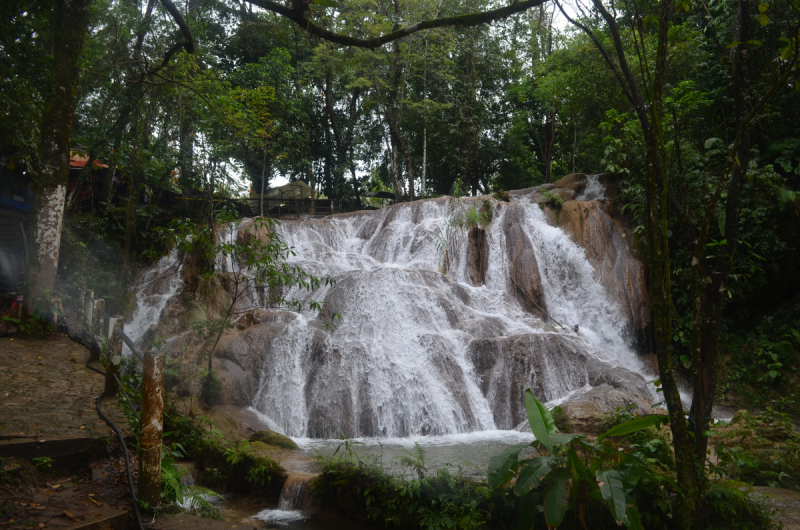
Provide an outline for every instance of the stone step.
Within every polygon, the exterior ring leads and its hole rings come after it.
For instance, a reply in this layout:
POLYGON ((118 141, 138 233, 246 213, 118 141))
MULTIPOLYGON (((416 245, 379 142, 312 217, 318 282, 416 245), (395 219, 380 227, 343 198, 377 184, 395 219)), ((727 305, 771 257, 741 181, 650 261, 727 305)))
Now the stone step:
POLYGON ((71 530, 127 530, 135 527, 131 523, 130 512, 118 510, 111 508, 101 508, 97 510, 101 513, 92 518, 95 520, 88 520, 78 523, 73 526, 67 527, 71 530))

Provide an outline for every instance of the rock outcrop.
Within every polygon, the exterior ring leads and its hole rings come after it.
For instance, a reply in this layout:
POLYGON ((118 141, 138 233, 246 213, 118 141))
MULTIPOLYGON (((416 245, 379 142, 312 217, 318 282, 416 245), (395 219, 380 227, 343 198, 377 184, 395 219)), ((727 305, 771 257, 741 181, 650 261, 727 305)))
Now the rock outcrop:
POLYGON ((632 243, 634 239, 633 232, 611 216, 612 205, 604 201, 566 201, 562 207, 558 220, 558 225, 586 250, 586 256, 597 272, 599 281, 618 303, 629 323, 630 329, 633 334, 632 341, 639 351, 650 351, 649 330, 651 319, 649 296, 647 291, 645 271, 640 261, 634 256, 632 243))
POLYGON ((580 417, 586 413, 597 415, 617 407, 636 406, 639 411, 650 410, 651 404, 644 378, 613 363, 602 361, 586 353, 582 345, 572 337, 555 334, 528 334, 508 337, 475 340, 470 344, 469 351, 475 370, 481 381, 481 390, 490 404, 497 427, 501 429, 511 429, 525 422, 524 393, 529 388, 544 403, 570 394, 563 407, 568 414, 580 417))
POLYGON ((541 318, 546 314, 547 309, 541 282, 541 277, 532 242, 524 230, 524 219, 525 213, 521 204, 517 203, 510 203, 506 208, 503 220, 503 229, 505 234, 507 254, 511 283, 510 288, 513 295, 518 302, 529 311, 541 318))

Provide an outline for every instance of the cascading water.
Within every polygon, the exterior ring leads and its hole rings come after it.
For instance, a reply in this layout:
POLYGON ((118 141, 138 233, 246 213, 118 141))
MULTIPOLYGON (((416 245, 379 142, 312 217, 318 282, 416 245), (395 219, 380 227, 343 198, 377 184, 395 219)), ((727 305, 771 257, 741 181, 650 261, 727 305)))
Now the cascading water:
MULTIPOLYGON (((637 372, 640 366, 624 338, 624 324, 615 305, 598 282, 583 250, 561 230, 549 225, 540 207, 527 201, 501 206, 487 229, 489 256, 484 286, 471 286, 468 276, 468 243, 458 245, 456 254, 449 256, 448 276, 438 272, 441 261, 436 244, 437 232, 453 214, 453 205, 444 199, 315 221, 283 221, 279 233, 297 251, 293 261, 315 275, 336 277, 338 284, 309 293, 295 290, 288 297, 313 298, 326 304, 325 316, 337 312, 343 317, 332 332, 324 328, 324 317, 308 311, 291 315, 266 347, 261 341, 263 363, 252 407, 269 419, 268 424, 289 435, 299 437, 440 435, 512 427, 522 419, 518 413, 499 419, 498 410, 513 403, 492 403, 493 398, 509 401, 510 395, 498 396, 485 386, 515 378, 539 390, 541 400, 553 400, 584 387, 592 377, 590 363, 612 363, 637 372), (513 290, 509 247, 521 241, 509 241, 506 214, 525 220, 518 224, 538 263, 548 315, 567 329, 557 328, 529 314, 510 294, 513 290), (492 341, 493 358, 502 357, 496 351, 522 348, 541 359, 520 376, 512 359, 504 369, 483 369, 486 341, 492 341)), ((259 349, 258 333, 246 334, 238 346, 250 352, 259 349)))
MULTIPOLYGON (((296 252, 289 260, 318 277, 333 276, 337 283, 310 292, 294 288, 284 297, 323 302, 324 311, 264 310, 245 329, 225 334, 215 353, 221 375, 225 370, 235 382, 238 407, 250 405, 268 427, 296 438, 450 436, 461 433, 512 429, 525 421, 523 391, 530 387, 542 401, 561 401, 572 393, 584 394, 600 384, 647 394, 639 362, 628 341, 630 323, 601 283, 584 250, 559 228, 552 225, 529 192, 518 194, 508 204, 489 199, 494 209, 493 218, 477 241, 467 229, 452 230, 446 258, 439 252, 444 227, 455 217, 462 217, 471 205, 481 206, 483 199, 436 199, 400 204, 375 211, 345 214, 317 220, 284 220, 276 230, 296 252), (479 240, 485 243, 485 266, 475 275, 475 244, 479 240)), ((219 239, 237 240, 247 221, 229 227, 219 239)), ((228 259, 219 259, 220 271, 229 272, 239 266, 228 259)), ((161 298, 145 313, 157 317, 161 298)), ((179 281, 180 271, 173 262, 174 281, 179 281)), ((168 263, 160 263, 155 269, 165 271, 168 263)))
POLYGON ((605 189, 600 180, 600 175, 591 175, 587 176, 585 188, 575 199, 581 201, 597 200, 605 198, 605 189))
MULTIPOLYGON (((154 266, 143 273, 137 280, 135 290, 137 305, 130 322, 125 323, 124 328, 125 333, 136 343, 141 347, 149 331, 157 325, 164 309, 168 303, 180 290, 183 285, 181 277, 181 272, 183 265, 178 251, 174 250, 160 259, 154 266)), ((123 354, 128 358, 131 354, 130 349, 124 343, 123 348, 123 354)))

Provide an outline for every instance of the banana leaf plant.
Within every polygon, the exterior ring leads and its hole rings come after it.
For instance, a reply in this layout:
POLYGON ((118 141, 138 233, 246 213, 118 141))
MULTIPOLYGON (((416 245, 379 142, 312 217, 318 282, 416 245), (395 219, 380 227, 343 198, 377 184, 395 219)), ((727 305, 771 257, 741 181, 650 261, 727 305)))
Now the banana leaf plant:
POLYGON ((667 421, 667 416, 647 415, 616 425, 591 442, 585 435, 560 433, 556 427, 552 414, 528 389, 525 394, 525 406, 531 429, 536 439, 531 444, 518 444, 491 458, 488 469, 488 481, 492 490, 509 486, 514 478, 513 492, 520 497, 519 530, 532 530, 536 513, 542 513, 549 529, 557 528, 562 522, 568 509, 578 508, 578 516, 582 518, 582 509, 589 497, 607 506, 617 523, 633 530, 642 529, 637 505, 631 494, 648 467, 642 459, 623 450, 614 439, 667 421), (520 458, 520 454, 527 446, 536 450, 533 456, 520 458))

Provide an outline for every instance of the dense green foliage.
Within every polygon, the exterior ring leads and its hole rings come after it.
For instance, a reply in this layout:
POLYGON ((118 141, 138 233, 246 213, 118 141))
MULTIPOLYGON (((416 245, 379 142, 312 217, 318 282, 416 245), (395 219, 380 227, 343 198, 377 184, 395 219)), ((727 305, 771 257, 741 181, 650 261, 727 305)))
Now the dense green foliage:
MULTIPOLYGON (((530 395, 531 424, 544 441, 534 441, 524 453, 522 446, 515 446, 493 458, 489 465, 487 480, 475 481, 447 466, 432 472, 427 469, 424 451, 418 446, 399 459, 401 464, 411 470, 412 479, 386 473, 377 460, 361 459, 357 452, 357 443, 345 440, 332 458, 320 458, 324 471, 313 483, 314 498, 324 507, 356 520, 370 521, 389 528, 516 529, 555 527, 566 529, 618 529, 617 513, 626 527, 665 530, 674 528, 675 499, 681 489, 674 481, 674 464, 665 430, 657 428, 663 417, 635 417, 625 410, 619 410, 604 419, 606 431, 595 439, 578 434, 565 435, 557 431, 553 415, 530 395), (621 495, 617 508, 616 493, 621 495)), ((706 505, 701 517, 701 528, 758 530, 772 527, 766 510, 740 489, 741 483, 720 479, 727 471, 721 467, 714 471, 718 477, 705 494, 706 505)), ((720 467, 728 465, 721 459, 720 467)))

